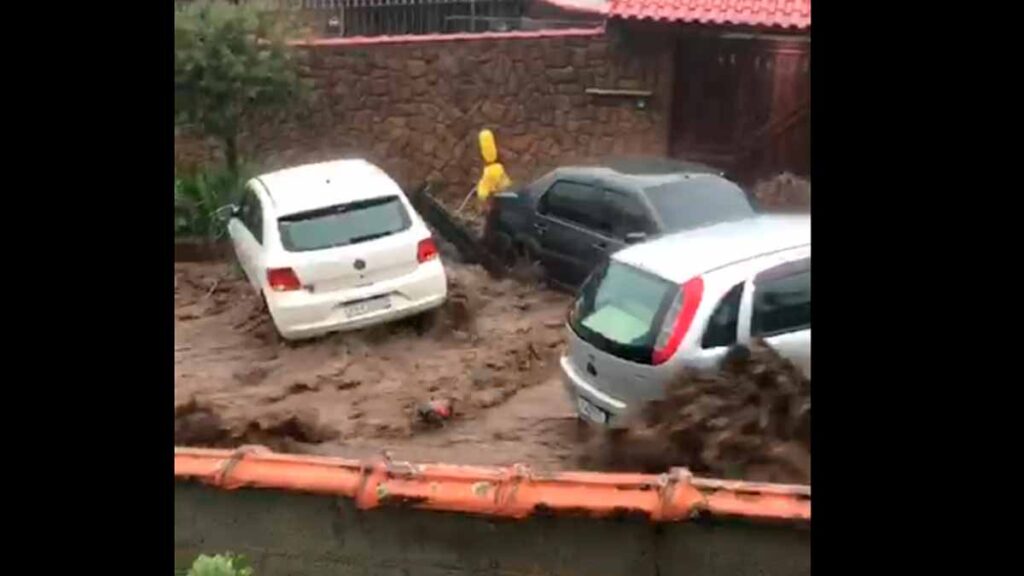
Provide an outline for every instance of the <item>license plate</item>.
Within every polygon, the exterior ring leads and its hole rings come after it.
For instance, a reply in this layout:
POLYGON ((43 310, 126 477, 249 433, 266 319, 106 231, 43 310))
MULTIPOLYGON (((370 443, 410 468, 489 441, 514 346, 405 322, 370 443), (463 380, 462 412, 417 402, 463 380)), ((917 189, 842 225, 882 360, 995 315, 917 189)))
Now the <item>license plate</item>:
POLYGON ((352 318, 391 308, 391 302, 389 296, 384 296, 349 304, 344 306, 344 313, 347 318, 352 318))
POLYGON ((599 408, 589 401, 581 396, 577 396, 577 402, 579 413, 588 419, 599 424, 604 424, 607 422, 608 416, 607 412, 599 408))

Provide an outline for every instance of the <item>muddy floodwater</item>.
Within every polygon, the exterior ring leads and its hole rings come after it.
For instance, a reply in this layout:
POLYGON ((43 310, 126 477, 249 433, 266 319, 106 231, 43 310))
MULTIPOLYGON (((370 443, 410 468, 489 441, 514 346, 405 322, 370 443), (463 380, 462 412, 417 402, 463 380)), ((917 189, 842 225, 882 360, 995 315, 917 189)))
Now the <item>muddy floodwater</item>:
POLYGON ((446 262, 450 285, 448 301, 430 325, 410 320, 293 344, 280 342, 259 300, 232 265, 224 263, 175 264, 175 444, 182 446, 234 447, 257 443, 277 451, 363 458, 387 451, 392 458, 412 461, 491 465, 526 463, 538 469, 581 469, 656 472, 683 465, 698 475, 789 483, 810 483, 810 382, 791 364, 760 343, 714 375, 685 375, 669 388, 666 399, 641 409, 628 430, 613 432, 581 427, 559 379, 557 364, 565 345, 565 321, 571 297, 523 280, 495 280, 478 267, 446 262), (424 407, 439 402, 453 409, 449 419, 423 419, 424 407))
POLYGON ((399 459, 487 464, 525 462, 544 467, 563 467, 572 457, 576 431, 574 412, 557 378, 557 359, 562 349, 569 296, 512 280, 494 281, 480 268, 445 262, 451 285, 449 302, 434 325, 425 330, 411 321, 334 335, 295 345, 280 343, 257 298, 230 263, 180 263, 175 265, 175 384, 176 444, 229 447, 258 442, 280 451, 362 457, 386 450, 399 459), (433 399, 453 399, 455 416, 441 427, 421 426, 416 407, 433 399))

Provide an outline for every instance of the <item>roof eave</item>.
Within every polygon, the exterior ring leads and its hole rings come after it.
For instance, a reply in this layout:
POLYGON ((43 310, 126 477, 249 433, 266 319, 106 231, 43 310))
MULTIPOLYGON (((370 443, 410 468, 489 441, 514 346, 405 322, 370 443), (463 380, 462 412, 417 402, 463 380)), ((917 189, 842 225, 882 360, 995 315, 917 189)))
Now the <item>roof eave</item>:
POLYGON ((737 28, 781 32, 805 33, 810 32, 811 25, 809 21, 775 22, 759 22, 751 20, 741 21, 690 18, 678 19, 638 15, 631 15, 611 14, 608 19, 612 21, 653 23, 677 26, 698 26, 714 28, 737 28))

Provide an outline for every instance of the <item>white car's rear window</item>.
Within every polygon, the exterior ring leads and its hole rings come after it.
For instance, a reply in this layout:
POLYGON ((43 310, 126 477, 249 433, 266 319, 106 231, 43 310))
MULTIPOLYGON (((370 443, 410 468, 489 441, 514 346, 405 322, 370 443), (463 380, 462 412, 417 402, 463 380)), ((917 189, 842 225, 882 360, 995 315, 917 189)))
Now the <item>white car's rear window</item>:
POLYGON ((396 196, 386 196, 295 214, 280 218, 278 223, 282 244, 287 251, 298 252, 325 249, 359 243, 394 234, 408 229, 412 222, 401 200, 396 196))

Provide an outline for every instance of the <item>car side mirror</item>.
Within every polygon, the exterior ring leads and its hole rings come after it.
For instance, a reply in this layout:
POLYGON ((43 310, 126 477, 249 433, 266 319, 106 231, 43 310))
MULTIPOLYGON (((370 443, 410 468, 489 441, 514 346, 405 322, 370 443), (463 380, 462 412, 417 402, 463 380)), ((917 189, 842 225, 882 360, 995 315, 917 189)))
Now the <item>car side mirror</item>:
POLYGON ((626 244, 633 244, 642 242, 647 239, 647 234, 643 232, 632 232, 626 234, 625 239, 626 244))
POLYGON ((215 210, 214 214, 217 219, 222 221, 226 221, 233 217, 237 216, 239 211, 238 206, 231 204, 220 207, 215 210))

